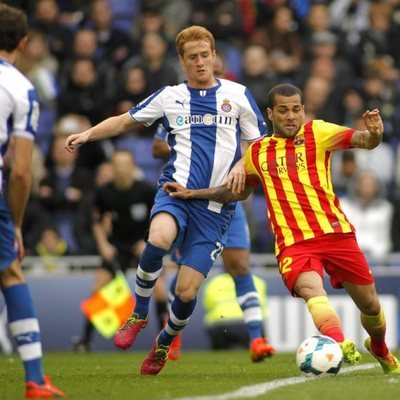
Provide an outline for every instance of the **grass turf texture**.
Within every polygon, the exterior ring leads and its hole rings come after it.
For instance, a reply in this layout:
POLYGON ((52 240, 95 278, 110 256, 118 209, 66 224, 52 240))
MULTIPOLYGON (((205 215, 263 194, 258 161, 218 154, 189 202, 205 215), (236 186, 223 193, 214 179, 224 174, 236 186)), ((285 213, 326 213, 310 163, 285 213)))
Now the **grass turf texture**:
MULTIPOLYGON (((157 376, 140 377, 139 370, 145 353, 131 352, 119 352, 82 354, 68 353, 47 353, 44 360, 46 372, 50 375, 54 383, 65 392, 69 400, 130 400, 165 400, 198 396, 210 396, 210 400, 216 395, 231 392, 242 387, 292 377, 302 377, 296 366, 294 354, 279 354, 261 363, 251 363, 247 351, 200 352, 184 351, 182 358, 176 362, 168 361, 163 371, 157 376)), ((291 399, 302 400, 316 399, 331 400, 350 398, 354 400, 381 400, 398 398, 400 391, 400 377, 389 377, 383 374, 381 369, 378 367, 365 370, 354 371, 350 373, 342 373, 337 376, 319 379, 309 379, 294 385, 286 385, 251 398, 275 400, 287 400, 291 399)), ((0 400, 14 400, 23 399, 24 387, 22 366, 17 356, 9 357, 0 355, 0 400)), ((371 363, 375 360, 369 355, 364 355, 363 363, 371 363)))

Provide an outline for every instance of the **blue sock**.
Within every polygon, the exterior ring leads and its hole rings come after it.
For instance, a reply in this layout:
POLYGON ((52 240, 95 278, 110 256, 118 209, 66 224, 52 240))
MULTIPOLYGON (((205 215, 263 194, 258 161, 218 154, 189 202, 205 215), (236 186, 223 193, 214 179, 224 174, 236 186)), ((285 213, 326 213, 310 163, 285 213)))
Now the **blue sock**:
POLYGON ((136 275, 135 294, 136 302, 134 312, 138 314, 140 319, 146 319, 148 314, 149 304, 154 287, 157 280, 162 271, 162 265, 163 257, 167 251, 153 245, 148 241, 140 259, 136 275))
POLYGON ((243 312, 243 316, 248 332, 250 341, 256 338, 263 336, 263 322, 261 309, 259 300, 259 296, 256 290, 252 276, 249 272, 248 274, 234 277, 237 300, 243 312))
POLYGON ((14 285, 3 290, 3 292, 7 308, 10 331, 16 342, 17 348, 23 363, 26 381, 33 381, 39 384, 44 384, 42 368, 42 352, 40 332, 38 321, 36 317, 32 299, 27 284, 22 284, 14 285))
POLYGON ((180 331, 184 329, 188 322, 190 317, 194 310, 198 298, 196 298, 187 303, 182 302, 179 296, 175 296, 175 298, 171 306, 171 310, 169 318, 167 323, 165 327, 161 332, 158 337, 158 343, 164 345, 170 345, 175 337, 180 331))

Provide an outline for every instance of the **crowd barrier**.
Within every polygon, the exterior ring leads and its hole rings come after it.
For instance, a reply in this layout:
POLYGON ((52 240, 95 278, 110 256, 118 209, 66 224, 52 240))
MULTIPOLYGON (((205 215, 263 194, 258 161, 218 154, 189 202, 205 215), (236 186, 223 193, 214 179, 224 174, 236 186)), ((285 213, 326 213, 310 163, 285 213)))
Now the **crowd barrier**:
MULTIPOLYGON (((52 268, 48 269, 49 260, 36 257, 26 257, 23 264, 36 305, 42 331, 43 343, 45 350, 63 351, 71 349, 71 338, 82 333, 83 316, 80 310, 80 303, 90 295, 93 278, 93 271, 100 261, 99 256, 67 256, 52 260, 52 268)), ((278 351, 294 351, 304 338, 316 332, 303 300, 290 297, 282 283, 273 254, 251 254, 252 272, 266 280, 268 287, 267 308, 270 313, 265 325, 270 342, 276 346, 278 351)), ((391 255, 389 264, 382 266, 373 266, 377 289, 386 312, 388 344, 392 348, 397 349, 400 344, 399 332, 400 276, 400 253, 391 255)), ((342 319, 345 335, 353 338, 361 346, 366 333, 360 327, 358 311, 343 290, 333 290, 327 281, 326 287, 332 302, 342 319)), ((189 349, 209 349, 209 342, 204 329, 203 322, 202 292, 200 291, 197 306, 183 337, 183 347, 189 349)), ((158 331, 154 305, 151 303, 150 320, 145 335, 139 335, 134 349, 147 350, 151 347, 151 343, 158 331)), ((106 340, 97 334, 94 343, 94 350, 115 351, 111 340, 106 340)), ((221 272, 221 264, 217 263, 210 273, 215 274, 221 272)), ((134 271, 127 274, 130 285, 134 285, 134 271)))

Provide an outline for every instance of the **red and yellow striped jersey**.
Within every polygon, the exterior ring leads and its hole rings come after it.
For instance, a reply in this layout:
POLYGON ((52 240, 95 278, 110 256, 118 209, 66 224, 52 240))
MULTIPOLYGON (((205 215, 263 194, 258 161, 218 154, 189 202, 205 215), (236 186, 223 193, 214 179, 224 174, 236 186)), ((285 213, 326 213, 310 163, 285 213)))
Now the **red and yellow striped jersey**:
POLYGON ((332 151, 349 148, 352 135, 355 131, 346 127, 319 120, 315 120, 305 123, 294 138, 264 137, 252 143, 245 155, 246 165, 247 183, 252 186, 262 183, 266 200, 269 220, 276 238, 276 254, 278 255, 282 249, 295 243, 330 233, 338 232, 345 233, 354 231, 354 227, 349 222, 341 209, 338 198, 333 191, 330 172, 330 160, 332 151))

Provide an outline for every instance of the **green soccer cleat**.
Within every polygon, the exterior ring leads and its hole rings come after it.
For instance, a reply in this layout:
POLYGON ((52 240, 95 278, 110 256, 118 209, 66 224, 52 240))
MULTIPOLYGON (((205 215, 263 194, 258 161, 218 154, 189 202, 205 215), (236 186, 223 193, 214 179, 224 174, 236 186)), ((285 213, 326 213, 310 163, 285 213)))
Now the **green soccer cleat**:
POLYGON ((343 353, 343 361, 351 365, 358 365, 362 357, 361 353, 357 350, 356 345, 353 341, 349 339, 345 339, 340 345, 343 353))
POLYGON ((385 357, 380 357, 373 353, 372 349, 371 348, 371 338, 367 338, 364 343, 365 348, 371 353, 374 358, 376 358, 381 365, 383 370, 385 374, 400 375, 400 363, 396 357, 389 351, 385 357))

